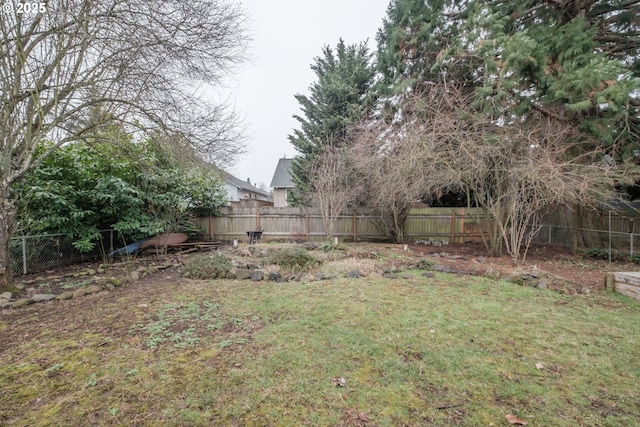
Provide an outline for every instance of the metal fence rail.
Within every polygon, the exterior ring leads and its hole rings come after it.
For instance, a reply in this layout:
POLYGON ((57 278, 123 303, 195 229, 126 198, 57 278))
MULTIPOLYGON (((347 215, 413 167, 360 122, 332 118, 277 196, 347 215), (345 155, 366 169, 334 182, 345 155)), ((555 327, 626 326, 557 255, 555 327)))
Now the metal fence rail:
POLYGON ((93 251, 82 253, 73 246, 73 240, 62 234, 54 234, 31 236, 23 236, 12 238, 9 244, 9 253, 13 275, 17 276, 38 273, 50 269, 84 261, 93 260, 111 252, 116 245, 122 245, 117 240, 116 233, 112 230, 100 231, 101 237, 93 251))
POLYGON ((606 253, 610 261, 617 257, 623 257, 632 259, 639 256, 640 234, 636 233, 623 232, 610 230, 602 230, 586 228, 576 228, 574 231, 573 227, 544 224, 537 236, 533 239, 533 243, 572 246, 574 237, 573 232, 577 233, 576 239, 578 248, 589 251, 606 253))

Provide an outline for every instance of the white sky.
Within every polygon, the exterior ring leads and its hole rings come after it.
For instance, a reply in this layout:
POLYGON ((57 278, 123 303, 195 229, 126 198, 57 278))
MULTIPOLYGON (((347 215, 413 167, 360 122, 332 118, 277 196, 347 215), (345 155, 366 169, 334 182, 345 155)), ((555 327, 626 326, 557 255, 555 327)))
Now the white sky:
POLYGON ((329 45, 334 49, 341 36, 348 45, 367 40, 369 49, 372 53, 376 50, 375 36, 384 16, 390 0, 239 0, 249 15, 249 25, 253 40, 251 44, 251 55, 254 59, 253 64, 248 64, 241 69, 230 89, 230 100, 244 119, 247 128, 249 151, 229 172, 243 180, 250 178, 254 185, 264 184, 268 191, 279 157, 292 157, 297 153, 286 137, 300 127, 292 115, 301 113, 294 97, 296 93, 308 94, 308 88, 316 79, 310 68, 314 58, 320 56, 323 45, 329 45))

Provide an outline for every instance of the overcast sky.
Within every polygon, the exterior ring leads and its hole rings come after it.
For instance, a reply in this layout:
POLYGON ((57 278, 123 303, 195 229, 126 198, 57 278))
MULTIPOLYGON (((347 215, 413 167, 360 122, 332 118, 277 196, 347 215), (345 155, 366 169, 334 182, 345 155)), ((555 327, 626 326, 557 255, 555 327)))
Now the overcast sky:
POLYGON ((292 116, 300 113, 298 104, 294 97, 296 93, 308 94, 308 88, 316 79, 310 68, 313 58, 320 56, 323 45, 335 47, 341 36, 347 45, 367 40, 370 51, 374 53, 376 48, 375 35, 385 16, 389 0, 240 0, 249 16, 249 25, 253 40, 251 50, 254 64, 247 64, 240 70, 230 89, 230 101, 234 103, 237 111, 245 118, 249 140, 249 151, 229 172, 243 180, 250 178, 254 185, 264 184, 268 189, 279 158, 284 156, 293 157, 296 153, 286 137, 298 128, 298 123, 292 116))

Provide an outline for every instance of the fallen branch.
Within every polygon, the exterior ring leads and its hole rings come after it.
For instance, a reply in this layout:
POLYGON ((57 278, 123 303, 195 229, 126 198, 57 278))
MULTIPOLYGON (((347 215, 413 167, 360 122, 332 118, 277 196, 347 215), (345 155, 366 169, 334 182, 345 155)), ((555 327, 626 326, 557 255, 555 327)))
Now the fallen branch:
POLYGON ((437 406, 436 409, 440 410, 445 409, 449 409, 458 407, 462 406, 466 403, 464 400, 463 402, 445 405, 437 406))

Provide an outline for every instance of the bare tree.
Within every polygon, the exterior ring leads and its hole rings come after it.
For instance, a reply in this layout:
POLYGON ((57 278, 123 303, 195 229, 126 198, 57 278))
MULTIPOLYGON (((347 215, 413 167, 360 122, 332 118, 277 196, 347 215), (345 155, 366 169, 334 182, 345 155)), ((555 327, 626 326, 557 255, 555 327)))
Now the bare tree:
MULTIPOLYGON (((531 240, 539 230, 541 217, 557 206, 596 205, 612 198, 615 184, 634 177, 622 169, 609 167, 601 161, 604 152, 599 145, 565 123, 558 123, 549 118, 530 116, 525 120, 493 120, 472 110, 470 99, 454 87, 441 85, 433 87, 426 93, 415 96, 403 106, 403 117, 394 119, 391 124, 376 122, 360 126, 358 142, 354 145, 361 158, 367 150, 370 154, 364 162, 364 169, 390 201, 384 204, 387 210, 408 205, 408 201, 433 194, 437 191, 465 191, 469 197, 469 204, 481 207, 489 218, 483 237, 490 252, 498 256, 504 248, 515 264, 524 259, 531 240), (383 167, 374 168, 374 163, 383 167)), ((368 192, 371 199, 375 200, 380 196, 368 192)))
POLYGON ((348 158, 341 149, 333 147, 325 150, 314 162, 311 169, 311 202, 320 209, 326 234, 330 241, 334 236, 335 225, 340 214, 345 208, 354 203, 359 192, 359 183, 355 177, 353 168, 348 158))
POLYGON ((350 153, 362 185, 359 200, 361 204, 371 209, 377 218, 375 222, 378 229, 386 234, 395 242, 404 242, 404 226, 410 210, 414 202, 419 200, 421 195, 425 193, 428 180, 424 174, 427 170, 413 151, 417 149, 401 130, 388 127, 382 123, 364 125, 356 134, 350 153))
POLYGON ((242 149, 242 139, 238 136, 236 116, 222 103, 212 103, 206 95, 210 85, 220 85, 233 66, 243 61, 247 39, 244 26, 245 16, 239 6, 220 0, 48 0, 27 11, 17 3, 6 3, 0 17, 0 268, 5 274, 0 280, 6 283, 11 275, 7 247, 13 231, 16 211, 12 186, 49 153, 69 141, 81 139, 106 121, 116 120, 138 129, 153 129, 187 142, 212 161, 227 161, 242 149), (46 150, 42 148, 45 140, 53 142, 46 150))

